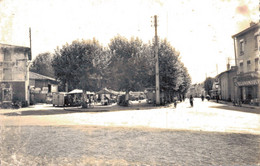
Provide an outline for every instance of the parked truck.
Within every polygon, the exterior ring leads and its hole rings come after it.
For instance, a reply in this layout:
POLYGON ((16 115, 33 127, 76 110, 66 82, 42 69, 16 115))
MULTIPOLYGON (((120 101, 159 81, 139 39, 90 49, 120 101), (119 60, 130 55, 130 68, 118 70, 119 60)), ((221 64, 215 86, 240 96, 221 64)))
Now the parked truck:
POLYGON ((58 93, 53 93, 53 106, 66 106, 68 105, 68 101, 67 100, 68 96, 66 95, 69 95, 65 92, 56 92, 58 93))

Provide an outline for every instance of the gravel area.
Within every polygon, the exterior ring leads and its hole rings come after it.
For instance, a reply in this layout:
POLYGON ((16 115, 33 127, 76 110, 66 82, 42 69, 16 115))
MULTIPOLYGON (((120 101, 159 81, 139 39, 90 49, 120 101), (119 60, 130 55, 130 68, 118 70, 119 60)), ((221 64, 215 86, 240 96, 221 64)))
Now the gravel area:
POLYGON ((160 129, 101 127, 81 126, 2 126, 0 132, 0 166, 13 165, 28 165, 32 166, 45 165, 137 165, 260 165, 260 135, 211 132, 183 131, 160 129))

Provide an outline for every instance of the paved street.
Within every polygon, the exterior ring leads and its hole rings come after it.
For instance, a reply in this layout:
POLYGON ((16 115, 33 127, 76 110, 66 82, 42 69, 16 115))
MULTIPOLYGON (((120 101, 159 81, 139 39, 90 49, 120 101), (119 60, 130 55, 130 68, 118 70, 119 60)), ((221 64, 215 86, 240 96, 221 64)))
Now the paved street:
POLYGON ((202 103, 199 99, 195 99, 194 108, 190 108, 188 101, 178 104, 177 109, 170 107, 162 107, 159 109, 139 109, 129 110, 125 107, 120 111, 113 109, 105 108, 100 111, 86 112, 70 108, 55 108, 48 106, 15 110, 1 110, 0 121, 1 126, 0 135, 0 157, 1 165, 260 165, 260 111, 257 109, 253 109, 237 107, 205 101, 202 103))

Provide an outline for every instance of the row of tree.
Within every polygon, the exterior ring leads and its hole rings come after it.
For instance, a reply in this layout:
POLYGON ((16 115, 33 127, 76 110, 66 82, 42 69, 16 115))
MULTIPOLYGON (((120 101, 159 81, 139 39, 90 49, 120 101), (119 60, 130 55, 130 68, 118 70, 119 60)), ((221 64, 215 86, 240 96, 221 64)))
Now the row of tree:
MULTIPOLYGON (((155 66, 154 45, 151 43, 146 44, 137 38, 132 38, 129 40, 121 36, 117 36, 112 39, 106 48, 102 47, 97 40, 78 40, 74 41, 70 44, 66 44, 59 48, 56 49, 54 55, 47 53, 40 54, 33 62, 30 70, 45 75, 55 77, 60 83, 61 90, 71 90, 77 88, 90 91, 96 91, 104 87, 107 87, 115 90, 124 91, 142 91, 146 88, 155 87, 155 66)), ((159 59, 160 89, 171 96, 177 93, 180 95, 184 95, 187 91, 191 82, 191 79, 185 66, 180 60, 179 54, 170 44, 167 40, 160 40, 158 52, 159 59)))

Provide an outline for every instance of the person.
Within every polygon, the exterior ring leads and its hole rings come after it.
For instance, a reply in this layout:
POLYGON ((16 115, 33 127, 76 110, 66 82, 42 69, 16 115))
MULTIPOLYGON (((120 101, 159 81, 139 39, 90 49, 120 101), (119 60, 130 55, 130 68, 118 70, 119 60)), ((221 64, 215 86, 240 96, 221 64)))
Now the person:
POLYGON ((217 103, 219 103, 219 95, 217 93, 216 98, 217 103))
POLYGON ((178 107, 177 106, 177 100, 178 100, 176 96, 175 96, 173 100, 174 104, 174 108, 178 107))
POLYGON ((206 98, 209 102, 210 99, 210 96, 208 95, 207 94, 206 98))
POLYGON ((202 93, 201 98, 203 102, 204 100, 204 95, 202 93))
POLYGON ((190 95, 190 104, 192 108, 193 106, 193 100, 194 100, 192 95, 190 95))

